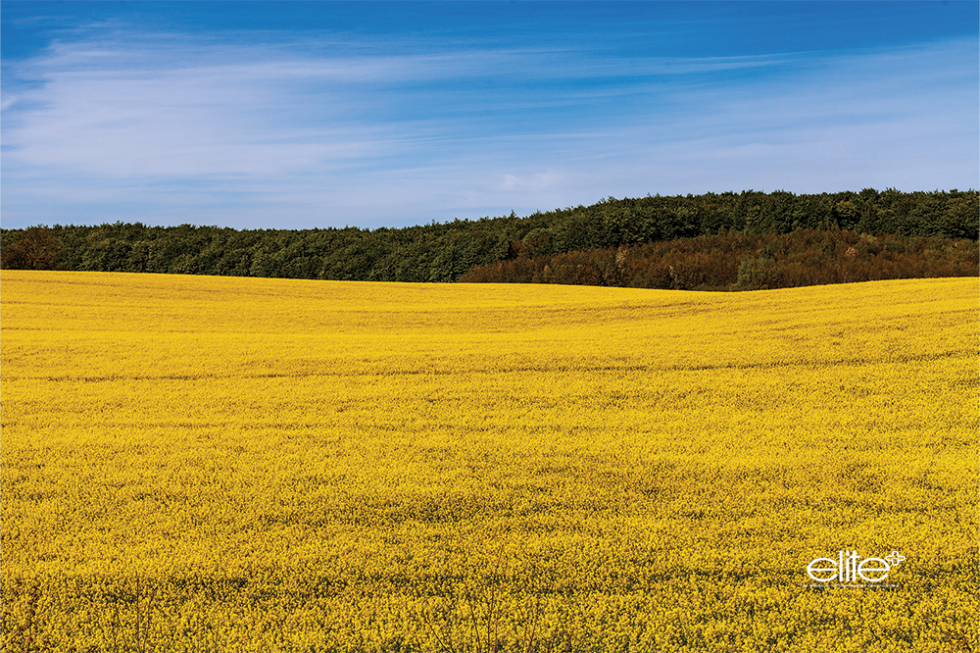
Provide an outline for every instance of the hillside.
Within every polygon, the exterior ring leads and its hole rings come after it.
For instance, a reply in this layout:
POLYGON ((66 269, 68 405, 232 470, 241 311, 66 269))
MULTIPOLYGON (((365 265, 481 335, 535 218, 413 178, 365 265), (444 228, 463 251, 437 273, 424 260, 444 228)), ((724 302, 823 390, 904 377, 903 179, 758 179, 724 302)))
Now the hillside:
POLYGON ((113 651, 124 641, 132 650, 259 651, 403 651, 484 650, 491 634, 504 651, 806 651, 935 653, 977 648, 976 488, 977 278, 894 281, 727 294, 576 286, 371 283, 64 272, 2 272, 3 517, 1 649, 113 651), (812 560, 832 565, 846 548, 888 572, 848 582, 807 576, 812 560))

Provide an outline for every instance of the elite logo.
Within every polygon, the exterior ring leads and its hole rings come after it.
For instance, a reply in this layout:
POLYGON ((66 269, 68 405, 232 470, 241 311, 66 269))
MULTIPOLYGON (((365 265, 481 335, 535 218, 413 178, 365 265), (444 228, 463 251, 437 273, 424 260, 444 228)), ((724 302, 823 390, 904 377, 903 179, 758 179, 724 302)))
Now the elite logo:
POLYGON ((897 550, 882 558, 861 558, 857 551, 841 550, 836 560, 829 558, 817 558, 811 561, 807 568, 807 574, 812 580, 822 583, 828 583, 836 580, 842 584, 851 584, 863 582, 870 583, 880 583, 886 580, 892 569, 906 559, 897 550))

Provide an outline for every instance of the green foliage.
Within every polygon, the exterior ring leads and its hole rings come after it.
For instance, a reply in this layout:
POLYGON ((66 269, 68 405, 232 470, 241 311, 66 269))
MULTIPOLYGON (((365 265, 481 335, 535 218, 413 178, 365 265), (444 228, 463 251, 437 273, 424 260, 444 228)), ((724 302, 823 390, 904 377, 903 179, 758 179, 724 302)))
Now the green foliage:
MULTIPOLYGON (((565 256, 548 265, 547 279, 567 279, 562 283, 598 283, 621 286, 626 278, 659 287, 711 287, 719 276, 706 269, 727 268, 725 288, 737 281, 742 264, 745 287, 759 285, 770 258, 783 256, 779 250, 766 252, 763 262, 755 252, 743 252, 746 261, 676 265, 655 263, 638 271, 591 253, 724 234, 740 237, 764 234, 783 235, 802 230, 840 230, 905 237, 955 238, 976 241, 980 232, 980 195, 976 190, 902 193, 893 189, 799 196, 785 191, 733 193, 616 199, 611 196, 593 205, 562 209, 520 217, 513 215, 394 229, 238 230, 205 226, 151 227, 140 224, 34 227, 24 230, 0 230, 3 267, 58 267, 62 269, 348 280, 450 282, 458 280, 471 268, 522 270, 516 277, 539 277, 546 273, 528 261, 565 256)), ((829 256, 830 242, 813 247, 829 256)), ((716 257, 712 252, 700 252, 697 256, 716 257)))
POLYGON ((38 226, 29 228, 18 233, 3 234, 3 247, 0 251, 0 268, 7 269, 48 270, 61 269, 61 244, 56 233, 44 226, 38 226))
POLYGON ((741 259, 735 282, 731 285, 731 290, 745 290, 768 289, 771 284, 775 284, 775 274, 776 262, 774 258, 763 256, 755 258, 748 256, 741 259))

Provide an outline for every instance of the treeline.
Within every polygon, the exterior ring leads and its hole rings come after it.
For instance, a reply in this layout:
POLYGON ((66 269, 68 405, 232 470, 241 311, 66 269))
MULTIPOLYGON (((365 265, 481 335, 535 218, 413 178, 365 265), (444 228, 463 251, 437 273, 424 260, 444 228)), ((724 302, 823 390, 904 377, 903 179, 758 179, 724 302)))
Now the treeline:
POLYGON ((156 227, 121 223, 92 226, 57 226, 0 231, 0 266, 7 268, 118 271, 346 280, 451 282, 458 280, 472 267, 579 252, 586 252, 722 234, 786 234, 808 229, 931 238, 963 238, 976 241, 980 230, 980 199, 976 190, 903 193, 893 189, 802 195, 781 191, 766 193, 751 191, 684 196, 607 199, 587 207, 582 206, 519 217, 515 215, 393 229, 240 230, 201 226, 156 227))
POLYGON ((731 233, 583 252, 572 252, 532 258, 525 257, 472 268, 460 278, 461 282, 503 283, 548 283, 687 290, 754 290, 902 278, 977 276, 980 263, 980 249, 976 240, 899 236, 875 236, 850 230, 821 231, 806 229, 786 234, 751 234, 731 233))

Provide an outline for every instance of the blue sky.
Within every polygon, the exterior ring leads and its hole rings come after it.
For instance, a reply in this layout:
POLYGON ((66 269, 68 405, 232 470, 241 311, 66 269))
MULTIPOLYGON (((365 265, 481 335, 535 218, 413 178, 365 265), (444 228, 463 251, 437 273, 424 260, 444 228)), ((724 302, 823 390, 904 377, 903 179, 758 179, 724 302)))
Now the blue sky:
POLYGON ((980 2, 945 2, 507 2, 9 2, 1 2, 0 218, 3 226, 129 222, 231 226, 239 228, 392 227, 549 210, 621 197, 754 190, 812 193, 894 187, 905 191, 979 187, 980 174, 980 2))

